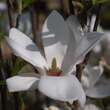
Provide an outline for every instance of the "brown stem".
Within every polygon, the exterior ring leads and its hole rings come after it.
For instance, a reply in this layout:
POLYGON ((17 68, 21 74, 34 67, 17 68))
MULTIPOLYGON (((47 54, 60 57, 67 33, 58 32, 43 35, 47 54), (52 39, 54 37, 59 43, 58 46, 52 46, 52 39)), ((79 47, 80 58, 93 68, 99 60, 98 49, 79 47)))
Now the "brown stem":
POLYGON ((30 12, 31 16, 32 28, 33 37, 33 41, 36 42, 37 32, 36 32, 38 29, 38 24, 37 22, 36 24, 36 19, 38 23, 38 18, 37 16, 36 18, 36 13, 33 6, 32 8, 31 6, 31 11, 30 12))
MULTIPOLYGON (((10 4, 10 0, 7 0, 7 1, 8 15, 10 28, 15 27, 15 23, 16 24, 17 24, 18 27, 18 21, 17 19, 17 23, 14 22, 13 18, 12 20, 13 14, 13 12, 11 6, 13 4, 10 4)), ((19 101, 19 94, 17 93, 13 93, 13 96, 15 104, 14 103, 15 107, 15 110, 20 110, 20 108, 19 104, 20 106, 19 101)), ((8 64, 7 69, 5 69, 5 71, 8 75, 8 77, 12 76, 10 75, 11 71, 10 72, 10 67, 8 64)), ((16 59, 16 57, 12 55, 12 59, 13 65, 16 59)), ((7 63, 7 62, 6 61, 6 63, 7 63)))
POLYGON ((80 63, 76 65, 76 74, 77 72, 76 76, 81 83, 81 78, 84 67, 85 66, 81 63, 80 63))
POLYGON ((5 82, 6 74, 4 74, 3 69, 3 59, 1 46, 0 44, 0 81, 4 81, 3 82, 3 84, 0 85, 0 89, 1 101, 1 109, 3 110, 7 110, 7 92, 6 83, 4 83, 5 82))
POLYGON ((20 27, 19 26, 19 23, 21 16, 19 13, 16 19, 16 28, 20 27))
POLYGON ((89 52, 86 54, 84 59, 82 63, 83 65, 87 65, 91 52, 92 51, 89 52))
POLYGON ((8 13, 9 23, 10 28, 14 27, 15 26, 12 18, 12 12, 11 5, 9 0, 5 1, 7 2, 7 6, 8 10, 7 8, 8 13))
POLYGON ((40 35, 39 33, 38 35, 39 31, 39 12, 37 12, 37 15, 34 7, 32 7, 30 12, 32 13, 30 13, 31 15, 32 28, 33 38, 34 42, 38 44, 37 45, 42 51, 43 47, 42 41, 40 35))
MULTIPOLYGON (((5 83, 1 85, 0 86, 1 99, 1 109, 3 110, 7 110, 7 92, 6 83, 5 83)), ((0 66, 0 81, 6 82, 5 81, 5 76, 3 75, 5 75, 2 70, 0 66)))

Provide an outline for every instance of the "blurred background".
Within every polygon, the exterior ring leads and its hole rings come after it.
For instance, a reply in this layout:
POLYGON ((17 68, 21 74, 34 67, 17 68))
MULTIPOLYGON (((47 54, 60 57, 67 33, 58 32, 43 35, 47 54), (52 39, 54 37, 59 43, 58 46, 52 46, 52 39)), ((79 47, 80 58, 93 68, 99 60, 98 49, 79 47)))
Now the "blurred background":
MULTIPOLYGON (((70 110, 70 108, 60 102, 50 99, 37 91, 24 92, 16 93, 9 93, 6 86, 5 80, 9 77, 15 75, 19 72, 36 72, 35 68, 34 67, 23 60, 19 58, 16 58, 11 52, 7 45, 5 40, 5 36, 8 36, 10 27, 15 27, 19 29, 25 33, 27 35, 33 39, 33 40, 40 49, 43 50, 42 41, 40 35, 41 30, 45 19, 49 15, 52 10, 56 10, 66 19, 69 15, 73 14, 77 16, 83 28, 86 30, 87 22, 88 20, 93 19, 97 16, 98 21, 96 27, 96 28, 90 30, 92 31, 105 32, 106 34, 105 39, 99 44, 94 48, 90 56, 89 63, 92 65, 97 65, 101 59, 107 63, 105 64, 110 65, 110 11, 110 0, 0 0, 0 110, 70 110)), ((91 109, 92 110, 110 110, 110 98, 108 97, 107 97, 103 99, 92 99, 88 97, 87 103, 91 103, 96 105, 99 108, 91 109)), ((110 79, 110 69, 106 69, 106 74, 110 79)))

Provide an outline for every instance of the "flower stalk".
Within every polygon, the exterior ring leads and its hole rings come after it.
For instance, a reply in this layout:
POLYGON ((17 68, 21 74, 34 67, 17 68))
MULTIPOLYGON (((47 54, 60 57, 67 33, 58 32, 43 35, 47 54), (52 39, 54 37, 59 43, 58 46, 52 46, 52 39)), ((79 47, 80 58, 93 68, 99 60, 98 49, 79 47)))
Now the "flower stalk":
POLYGON ((1 109, 3 110, 7 110, 7 92, 6 83, 3 81, 5 81, 3 73, 3 72, 0 68, 0 81, 4 82, 0 84, 0 88, 1 98, 1 109))

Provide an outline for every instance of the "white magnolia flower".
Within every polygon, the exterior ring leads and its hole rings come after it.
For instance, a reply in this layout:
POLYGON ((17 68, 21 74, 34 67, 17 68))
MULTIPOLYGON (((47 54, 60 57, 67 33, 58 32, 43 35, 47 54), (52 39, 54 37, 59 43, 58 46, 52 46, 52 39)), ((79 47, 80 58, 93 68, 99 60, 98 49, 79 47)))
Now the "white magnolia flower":
POLYGON ((83 86, 85 89, 85 90, 90 88, 90 87, 94 86, 94 85, 99 79, 103 72, 103 67, 100 65, 92 67, 93 66, 87 65, 84 70, 83 72, 82 79, 81 78, 83 86))
POLYGON ((72 72, 73 66, 79 59, 83 57, 86 53, 92 49, 100 39, 102 35, 102 34, 96 32, 92 33, 82 33, 80 30, 80 26, 77 20, 74 16, 70 16, 65 23, 64 18, 63 20, 62 16, 58 13, 59 12, 53 11, 46 20, 43 26, 42 33, 42 38, 44 47, 45 55, 45 59, 43 56, 40 52, 39 50, 29 37, 28 37, 21 32, 14 28, 13 27, 10 31, 9 38, 6 38, 9 45, 15 55, 20 57, 22 58, 36 67, 39 72, 39 73, 44 74, 39 77, 33 74, 28 74, 15 76, 7 79, 7 85, 10 92, 20 91, 24 91, 32 89, 37 89, 47 96, 57 100, 64 101, 68 101, 72 103, 75 100, 79 100, 80 104, 84 105, 86 99, 85 94, 80 83, 77 78, 73 75, 68 75, 68 73, 72 72), (52 74, 55 75, 59 75, 57 74, 62 73, 62 75, 60 76, 52 76, 52 74), (47 75, 50 74, 51 76, 47 75))
POLYGON ((102 65, 100 65, 98 66, 92 67, 88 66, 85 70, 84 74, 85 72, 85 74, 82 78, 82 82, 85 89, 85 91, 86 95, 92 98, 104 98, 110 96, 110 78, 107 79, 104 75, 103 73, 103 69, 102 65))
POLYGON ((4 2, 0 2, 0 11, 6 11, 7 7, 5 3, 4 2))
POLYGON ((47 110, 62 110, 56 106, 52 105, 48 107, 47 110))
POLYGON ((86 105, 85 105, 83 110, 100 110, 102 109, 93 104, 88 104, 86 105))

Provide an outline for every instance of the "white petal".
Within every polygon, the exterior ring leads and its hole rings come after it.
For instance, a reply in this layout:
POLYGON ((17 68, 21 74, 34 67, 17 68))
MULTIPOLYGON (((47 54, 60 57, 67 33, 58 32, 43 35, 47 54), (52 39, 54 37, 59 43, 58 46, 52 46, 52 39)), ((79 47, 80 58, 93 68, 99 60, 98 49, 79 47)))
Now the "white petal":
POLYGON ((0 2, 0 11, 6 11, 7 9, 6 3, 2 2, 0 2))
POLYGON ((102 48, 101 49, 101 44, 99 42, 98 46, 97 44, 93 50, 93 52, 97 54, 100 53, 102 48))
POLYGON ((103 34, 95 32, 88 32, 90 33, 85 33, 85 36, 83 36, 79 43, 75 46, 75 50, 73 46, 74 46, 72 43, 72 36, 70 42, 69 44, 71 44, 67 47, 69 47, 67 51, 67 54, 64 56, 66 56, 64 60, 63 65, 66 69, 64 70, 67 70, 68 68, 69 72, 72 72, 73 71, 73 67, 77 62, 83 58, 84 58, 84 57, 88 52, 92 50, 92 49, 103 37, 102 38, 103 34))
POLYGON ((79 23, 76 18, 77 17, 71 16, 67 19, 67 23, 69 27, 70 31, 70 36, 69 36, 70 38, 67 51, 64 59, 62 67, 65 72, 66 70, 66 73, 74 71, 73 70, 74 63, 75 65, 77 62, 78 61, 84 57, 96 44, 100 41, 103 35, 103 34, 95 32, 84 33, 81 31, 81 27, 79 23))
POLYGON ((90 27, 90 31, 93 31, 96 19, 96 15, 93 15, 91 18, 90 27))
POLYGON ((56 57, 55 58, 57 59, 58 67, 61 67, 61 64, 67 48, 68 39, 69 34, 67 26, 63 18, 58 12, 54 11, 53 11, 46 20, 43 26, 42 35, 43 42, 44 46, 45 53, 47 60, 47 61, 49 64, 50 66, 51 64, 52 58, 56 57))
POLYGON ((37 67, 39 68, 37 69, 42 69, 42 70, 47 67, 47 64, 44 58, 41 54, 36 46, 32 41, 31 39, 21 32, 14 28, 13 27, 10 31, 10 33, 9 38, 6 38, 7 41, 12 50, 15 55, 20 57, 27 61, 33 65, 37 67))
POLYGON ((24 47, 26 47, 31 44, 36 45, 32 43, 34 42, 26 35, 20 31, 15 28, 11 28, 9 34, 9 38, 15 41, 24 47))
POLYGON ((73 36, 75 39, 76 40, 72 42, 76 43, 79 43, 80 39, 81 41, 82 35, 82 30, 81 32, 82 29, 80 24, 76 17, 77 16, 72 15, 68 17, 67 20, 66 20, 69 27, 73 34, 73 36))
POLYGON ((103 76, 102 75, 100 79, 93 87, 89 88, 86 92, 86 95, 93 98, 104 98, 110 96, 110 79, 108 79, 103 76))
POLYGON ((96 106, 97 105, 92 104, 89 104, 85 105, 85 106, 83 110, 102 110, 96 106))
POLYGON ((85 69, 84 72, 85 77, 87 77, 89 81, 90 85, 88 86, 93 86, 99 79, 103 72, 103 67, 101 65, 92 67, 88 65, 85 69))
MULTIPOLYGON (((69 37, 69 42, 67 48, 66 54, 65 55, 61 66, 61 70, 63 70, 63 74, 65 74, 69 72, 70 70, 71 65, 74 64, 73 60, 72 60, 74 56, 73 53, 75 53, 76 45, 77 47, 75 37, 74 38, 73 34, 71 30, 69 30, 69 34, 68 39, 69 37)), ((73 70, 73 65, 72 68, 73 70)))
POLYGON ((56 106, 52 105, 50 106, 49 106, 48 110, 62 110, 56 106))
POLYGON ((38 89, 44 94, 51 98, 52 98, 56 100, 64 101, 68 101, 72 103, 75 100, 79 100, 79 101, 83 107, 84 104, 86 99, 85 94, 80 83, 74 75, 69 75, 71 76, 62 76, 58 77, 46 76, 42 76, 39 82, 39 86, 38 89))
POLYGON ((74 61, 77 61, 87 54, 88 52, 92 50, 94 46, 96 46, 97 43, 103 38, 103 34, 102 33, 94 32, 89 32, 84 34, 86 35, 84 36, 83 37, 77 46, 74 56, 74 61))
MULTIPOLYGON (((82 36, 81 31, 81 27, 76 17, 72 15, 68 17, 66 21, 67 25, 69 29, 69 34, 68 39, 69 37, 69 43, 68 43, 66 55, 65 54, 61 69, 63 70, 63 74, 68 73, 70 71, 70 67, 73 63, 74 64, 76 63, 71 59, 73 59, 76 47, 80 40, 81 40, 82 36)), ((73 69, 73 66, 72 67, 73 69)))
POLYGON ((39 78, 35 77, 35 75, 33 76, 34 75, 30 76, 32 75, 28 75, 24 74, 26 75, 18 75, 7 79, 6 81, 8 89, 10 92, 16 92, 21 91, 32 90, 36 89, 38 86, 38 84, 39 78))

